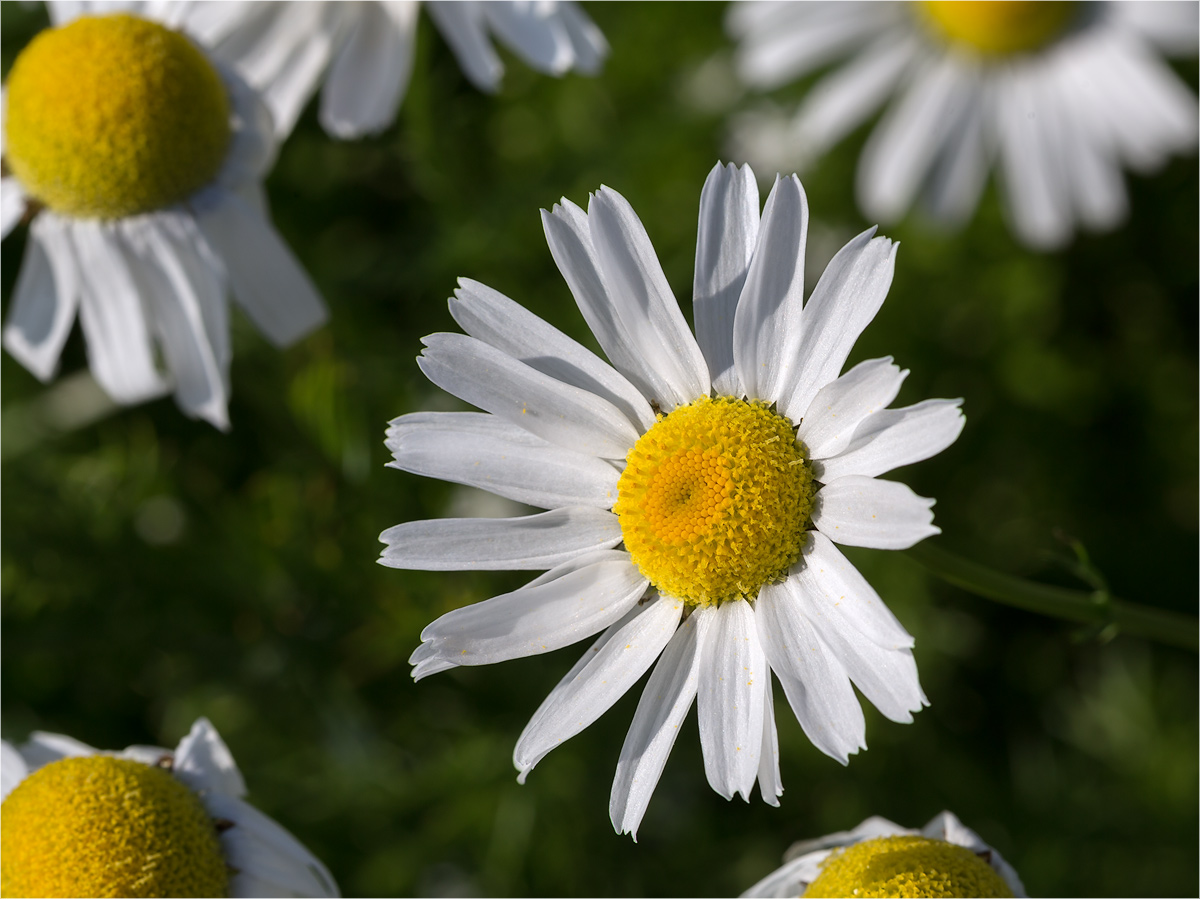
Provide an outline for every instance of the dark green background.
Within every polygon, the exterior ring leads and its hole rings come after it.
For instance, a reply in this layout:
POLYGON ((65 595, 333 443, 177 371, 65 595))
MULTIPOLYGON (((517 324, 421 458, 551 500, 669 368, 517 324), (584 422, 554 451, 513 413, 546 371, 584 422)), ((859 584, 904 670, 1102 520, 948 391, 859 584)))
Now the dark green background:
MULTIPOLYGON (((100 747, 177 742, 197 715, 209 715, 236 754, 256 804, 297 833, 352 894, 734 895, 776 867, 790 842, 849 827, 875 813, 915 827, 947 807, 1009 857, 1034 895, 1196 895, 1197 885, 1197 657, 1123 636, 1104 644, 1070 625, 997 606, 934 581, 900 553, 849 553, 917 639, 916 655, 931 707, 902 727, 867 709, 869 749, 844 768, 813 749, 777 695, 785 795, 780 809, 723 800, 706 786, 693 715, 684 728, 635 843, 611 832, 607 793, 637 690, 583 734, 553 752, 520 787, 509 759, 521 727, 582 649, 411 682, 406 661, 424 625, 445 611, 518 586, 523 575, 401 572, 376 565, 378 532, 398 522, 443 515, 462 491, 385 468, 385 422, 410 410, 458 408, 422 378, 414 362, 422 334, 455 329, 444 302, 462 275, 504 291, 573 335, 591 340, 544 243, 537 209, 607 184, 625 194, 643 220, 688 316, 699 189, 722 149, 723 115, 711 93, 697 105, 696 70, 713 56, 729 58, 718 4, 590 5, 614 50, 600 79, 538 77, 512 56, 498 97, 474 91, 425 17, 413 79, 397 125, 378 139, 339 144, 322 135, 310 108, 267 184, 277 224, 329 300, 331 324, 282 354, 236 316, 230 435, 183 417, 169 399, 123 411, 61 437, 31 432, 46 388, 3 356, 3 736, 19 742, 34 728, 68 733, 100 747)), ((1003 570, 1074 587, 1056 531, 1081 540, 1121 598, 1194 613, 1197 596, 1197 165, 1194 155, 1149 178, 1130 177, 1132 216, 1125 228, 1046 256, 1026 252, 1007 234, 993 190, 966 231, 948 236, 912 220, 883 231, 902 242, 892 294, 850 361, 887 354, 912 371, 899 400, 964 396, 968 427, 951 450, 899 474, 919 492, 936 498, 942 545, 1003 570)), ((804 176, 817 237, 839 243, 866 226, 852 203, 852 174, 865 129, 804 176)), ((4 70, 45 15, 7 1, 3 6, 4 70)), ((25 238, 21 228, 3 244, 3 295, 10 296, 25 238)), ((63 356, 67 374, 86 366, 78 332, 63 356)), ((1177 69, 1195 86, 1194 60, 1177 69)))

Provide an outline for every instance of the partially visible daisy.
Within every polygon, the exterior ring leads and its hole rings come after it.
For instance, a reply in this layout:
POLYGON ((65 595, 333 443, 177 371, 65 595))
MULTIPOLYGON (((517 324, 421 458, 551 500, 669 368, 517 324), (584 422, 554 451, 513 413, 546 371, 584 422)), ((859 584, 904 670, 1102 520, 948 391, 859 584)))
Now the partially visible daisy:
POLYGON ((278 347, 288 345, 324 322, 327 310, 313 285, 271 224, 260 186, 276 152, 270 116, 251 88, 174 25, 185 4, 147 4, 146 16, 112 10, 140 4, 100 4, 48 4, 59 25, 38 34, 15 60, 4 88, 2 222, 4 237, 23 219, 32 219, 24 257, 3 332, 4 348, 44 382, 54 377, 62 348, 78 313, 94 378, 115 401, 130 405, 172 390, 182 410, 222 428, 228 427, 230 344, 227 293, 231 292, 254 322, 278 347))
MULTIPOLYGON (((201 3, 188 15, 191 24, 214 40, 219 56, 237 67, 250 83, 261 89, 273 113, 278 135, 288 135, 311 96, 323 82, 319 114, 322 125, 333 137, 354 138, 382 131, 393 123, 407 88, 413 64, 419 3, 415 0, 390 0, 353 3, 320 1, 241 4, 201 3)), ((598 73, 609 50, 602 33, 572 0, 540 0, 525 2, 463 0, 423 4, 455 55, 465 75, 477 88, 491 93, 498 88, 504 67, 491 42, 496 38, 538 71, 558 77, 572 70, 591 75, 598 73)))
POLYGON ((944 810, 919 831, 902 827, 882 817, 870 817, 851 831, 834 833, 818 839, 795 843, 787 852, 785 864, 741 895, 747 897, 860 896, 895 896, 1025 897, 1024 887, 1013 867, 952 813, 944 810))
POLYGON ((514 750, 521 781, 548 752, 595 721, 654 665, 619 759, 609 809, 615 829, 635 835, 683 719, 696 699, 706 774, 716 792, 748 799, 756 780, 765 801, 776 806, 781 792, 771 673, 775 672, 804 731, 819 749, 843 763, 865 745, 865 721, 851 682, 892 721, 907 722, 924 704, 908 634, 834 543, 900 550, 934 533, 930 500, 877 475, 936 454, 955 441, 964 423, 957 400, 933 400, 889 410, 906 374, 888 358, 869 360, 838 376, 856 338, 877 313, 891 283, 896 246, 868 229, 839 251, 803 304, 807 200, 797 177, 778 178, 761 214, 753 171, 716 165, 701 192, 694 297, 696 336, 687 326, 640 220, 623 196, 602 186, 585 211, 565 199, 542 219, 552 254, 611 366, 507 297, 464 278, 449 307, 466 334, 431 334, 418 364, 431 381, 484 413, 416 413, 395 419, 387 433, 396 468, 484 489, 550 511, 522 518, 433 520, 402 524, 383 532, 382 564, 409 569, 546 569, 520 590, 451 612, 428 626, 411 658, 416 679, 460 665, 478 665, 547 652, 601 633, 534 715, 514 750))
POLYGON ((0 891, 6 896, 219 896, 330 897, 340 895, 329 870, 285 829, 244 801, 247 788, 228 748, 208 720, 200 718, 174 750, 135 745, 119 752, 102 752, 65 735, 36 732, 19 750, 6 742, 0 743, 3 803, 0 807, 0 891))
POLYGON ((918 200, 934 218, 955 226, 971 217, 991 169, 997 168, 1012 228, 1023 243, 1046 250, 1066 244, 1078 224, 1093 230, 1111 229, 1126 217, 1128 203, 1121 169, 1150 172, 1172 155, 1191 152, 1197 144, 1197 98, 1163 61, 1162 54, 1196 54, 1199 4, 1192 2, 1018 2, 743 3, 731 6, 727 29, 738 39, 737 68, 744 83, 757 88, 773 89, 847 57, 851 60, 817 82, 790 120, 751 112, 735 123, 735 141, 748 158, 788 159, 787 165, 805 164, 821 155, 884 105, 889 106, 864 147, 857 171, 858 202, 868 220, 896 221, 918 200))

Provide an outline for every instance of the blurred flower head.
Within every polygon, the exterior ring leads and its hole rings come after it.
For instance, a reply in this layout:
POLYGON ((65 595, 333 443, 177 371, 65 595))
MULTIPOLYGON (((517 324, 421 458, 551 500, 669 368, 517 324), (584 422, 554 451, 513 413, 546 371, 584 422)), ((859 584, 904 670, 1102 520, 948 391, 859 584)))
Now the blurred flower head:
POLYGON ((182 410, 222 428, 228 427, 230 340, 226 294, 229 290, 273 343, 285 346, 322 323, 327 315, 321 298, 270 222, 260 184, 276 152, 269 114, 252 89, 175 26, 186 5, 148 5, 144 17, 135 3, 101 6, 49 4, 58 25, 39 34, 17 57, 4 88, 2 223, 5 238, 22 219, 32 219, 24 258, 3 332, 3 346, 40 380, 51 380, 78 312, 94 378, 116 402, 132 404, 172 390, 182 410))
POLYGON ((621 194, 602 186, 586 211, 566 200, 542 217, 551 252, 611 366, 515 302, 480 283, 463 279, 449 307, 466 334, 431 334, 418 364, 434 383, 485 413, 416 413, 393 420, 387 436, 396 468, 477 487, 550 511, 522 518, 437 520, 401 524, 383 533, 383 565, 415 569, 549 569, 515 592, 453 611, 428 626, 412 659, 416 679, 460 665, 479 665, 555 650, 597 633, 601 635, 537 710, 513 754, 522 780, 547 753, 597 719, 654 665, 620 756, 609 809, 615 829, 635 835, 683 719, 696 699, 707 778, 717 793, 748 799, 756 780, 765 801, 776 805, 781 791, 771 678, 773 669, 805 732, 819 749, 843 763, 865 745, 865 721, 851 681, 891 720, 905 723, 925 704, 912 655, 912 638, 833 543, 900 550, 933 533, 931 501, 877 475, 936 454, 955 440, 964 424, 958 401, 932 400, 889 411, 906 373, 886 358, 863 362, 839 377, 852 345, 882 305, 891 282, 896 246, 869 229, 835 255, 807 301, 803 303, 808 204, 797 177, 778 178, 761 214, 757 184, 749 167, 715 166, 701 194, 694 292, 696 335, 688 328, 641 221, 621 194))
POLYGON ((743 158, 790 166, 814 161, 885 104, 888 108, 870 136, 858 164, 858 202, 868 220, 895 222, 917 201, 935 219, 956 226, 971 217, 992 168, 997 168, 1011 228, 1026 245, 1047 250, 1066 244, 1078 225, 1095 230, 1111 229, 1126 218, 1128 204, 1121 168, 1150 172, 1171 155, 1189 152, 1197 145, 1197 99, 1162 59, 1163 54, 1195 54, 1197 42, 1196 2, 1055 3, 1051 2, 754 3, 732 5, 727 28, 739 42, 736 63, 741 80, 754 88, 773 89, 844 58, 850 61, 815 83, 793 115, 752 110, 734 120, 733 140, 743 158))
POLYGON ((0 866, 5 896, 253 896, 322 897, 339 895, 327 868, 281 826, 242 800, 247 788, 229 750, 209 721, 201 718, 174 750, 134 745, 120 752, 102 752, 64 735, 37 732, 18 750, 6 742, 0 743, 3 790, 0 866))

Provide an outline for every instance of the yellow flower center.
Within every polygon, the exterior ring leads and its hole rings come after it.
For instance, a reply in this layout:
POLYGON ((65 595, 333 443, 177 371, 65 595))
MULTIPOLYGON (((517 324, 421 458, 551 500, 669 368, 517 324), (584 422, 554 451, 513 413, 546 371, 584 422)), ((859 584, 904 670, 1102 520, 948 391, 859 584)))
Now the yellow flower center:
POLYGON ((705 397, 662 416, 632 447, 618 485, 618 500, 613 510, 619 517, 625 546, 643 574, 663 593, 695 605, 709 605, 737 599, 753 599, 764 584, 781 580, 799 557, 812 507, 812 477, 803 446, 797 441, 790 421, 760 402, 723 397, 705 397))
POLYGON ((215 826, 196 795, 165 770, 134 761, 99 755, 58 760, 34 772, 19 784, 0 807, 0 892, 7 897, 195 896, 226 896, 228 874, 215 826))
POLYGON ((6 161, 25 189, 51 209, 79 218, 117 218, 161 208, 183 199, 210 181, 221 167, 230 139, 230 108, 224 84, 208 59, 186 37, 159 24, 125 14, 82 18, 62 27, 41 32, 16 59, 7 82, 6 161))
POLYGON ((925 19, 939 35, 952 41, 966 44, 985 54, 1013 54, 1035 50, 1062 34, 1079 7, 1069 0, 960 0, 928 0, 920 4, 925 19))
POLYGON ((875 838, 861 842, 831 854, 823 864, 819 875, 804 892, 803 897, 1012 897, 1013 893, 1001 876, 986 862, 967 848, 944 841, 913 835, 875 838))

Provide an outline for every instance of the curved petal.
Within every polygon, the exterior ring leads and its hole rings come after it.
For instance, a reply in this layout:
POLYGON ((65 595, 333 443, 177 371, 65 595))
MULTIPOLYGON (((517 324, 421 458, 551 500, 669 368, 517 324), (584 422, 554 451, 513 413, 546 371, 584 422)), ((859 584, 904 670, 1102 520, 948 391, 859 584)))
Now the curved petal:
POLYGON ((489 93, 496 91, 504 71, 504 67, 489 38, 484 23, 484 13, 479 4, 470 0, 463 2, 443 2, 435 0, 424 4, 443 38, 450 47, 463 72, 476 88, 489 93))
POLYGON ((813 462, 814 475, 826 484, 851 474, 874 477, 899 467, 929 458, 945 449, 955 441, 965 425, 965 419, 960 408, 961 400, 934 399, 898 409, 887 409, 871 414, 859 426, 846 449, 835 456, 813 462))
POLYGON ((6 237, 19 222, 25 213, 27 197, 18 180, 12 177, 2 177, 0 181, 0 238, 6 237))
POLYGON ((79 271, 74 249, 68 234, 69 224, 51 214, 44 213, 33 220, 27 239, 25 251, 14 290, 9 314, 3 330, 3 346, 24 366, 42 381, 49 381, 56 372, 61 352, 75 319, 80 297, 79 271))
POLYGON ((570 67, 575 58, 570 39, 559 17, 556 4, 486 2, 479 7, 495 35, 535 70, 552 75, 563 75, 570 67))
POLYGON ((25 777, 28 771, 24 760, 16 749, 6 741, 0 741, 0 802, 7 798, 12 791, 25 777))
POLYGON ((229 749, 208 719, 202 717, 195 722, 188 734, 180 742, 175 751, 173 773, 196 791, 214 790, 232 797, 242 798, 247 792, 244 780, 229 749))
POLYGON ((595 75, 599 73, 609 52, 609 45, 602 32, 577 4, 569 0, 558 5, 559 12, 570 40, 575 59, 574 70, 586 75, 595 75))
POLYGON ((893 365, 891 356, 862 362, 843 375, 821 388, 813 399, 798 426, 797 437, 808 448, 811 459, 820 459, 835 455, 848 446, 857 428, 867 416, 886 407, 896 396, 903 381, 909 372, 893 365))
POLYGON ((781 779, 778 736, 774 717, 772 676, 768 663, 765 673, 765 694, 762 741, 760 752, 759 770, 757 775, 762 800, 770 805, 777 807, 784 790, 781 779))
POLYGON ((881 549, 906 549, 929 536, 941 533, 940 529, 932 525, 934 500, 918 496, 907 485, 863 476, 845 476, 825 485, 815 494, 812 521, 815 527, 837 543, 881 549))
POLYGON ((35 731, 30 736, 28 741, 22 745, 20 751, 29 772, 60 759, 89 756, 97 754, 98 750, 90 745, 63 734, 35 731))

